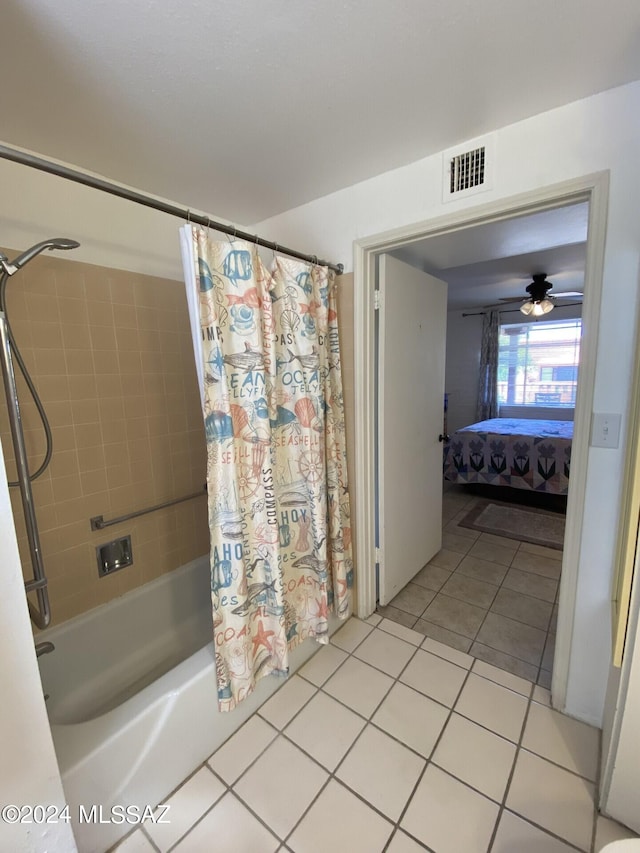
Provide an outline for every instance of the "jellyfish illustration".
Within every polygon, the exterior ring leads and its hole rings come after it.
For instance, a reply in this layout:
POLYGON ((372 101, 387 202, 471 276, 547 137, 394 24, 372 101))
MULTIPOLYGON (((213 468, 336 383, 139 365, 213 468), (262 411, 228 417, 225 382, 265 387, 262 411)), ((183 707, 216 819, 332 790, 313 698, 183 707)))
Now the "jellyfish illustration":
POLYGON ((303 397, 295 403, 294 408, 296 414, 299 422, 304 428, 311 428, 317 432, 323 432, 323 427, 322 422, 318 417, 312 401, 309 397, 303 397))

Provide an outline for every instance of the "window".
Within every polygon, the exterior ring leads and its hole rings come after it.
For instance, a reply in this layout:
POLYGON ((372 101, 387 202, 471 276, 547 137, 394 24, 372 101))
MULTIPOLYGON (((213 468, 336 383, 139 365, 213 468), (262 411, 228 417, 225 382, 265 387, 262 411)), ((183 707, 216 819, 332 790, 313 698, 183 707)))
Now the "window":
POLYGON ((498 368, 498 401, 500 405, 515 406, 536 406, 570 408, 575 406, 581 331, 581 319, 504 325, 500 326, 498 368))

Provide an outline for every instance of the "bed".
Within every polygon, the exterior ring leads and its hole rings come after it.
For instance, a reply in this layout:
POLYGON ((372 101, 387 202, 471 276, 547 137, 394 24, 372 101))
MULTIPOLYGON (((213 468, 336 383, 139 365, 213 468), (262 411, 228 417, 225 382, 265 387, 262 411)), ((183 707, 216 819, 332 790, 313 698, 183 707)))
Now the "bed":
POLYGON ((459 484, 485 484, 510 487, 552 494, 567 495, 568 489, 573 425, 571 421, 496 418, 479 422, 453 432, 444 449, 444 479, 459 484))

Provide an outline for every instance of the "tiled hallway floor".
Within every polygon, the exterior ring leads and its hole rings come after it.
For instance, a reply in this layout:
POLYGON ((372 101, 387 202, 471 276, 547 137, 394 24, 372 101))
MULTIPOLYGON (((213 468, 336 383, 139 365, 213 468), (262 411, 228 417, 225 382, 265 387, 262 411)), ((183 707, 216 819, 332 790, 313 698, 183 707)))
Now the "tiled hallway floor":
POLYGON ((593 796, 598 773, 599 731, 551 710, 547 690, 376 615, 366 622, 353 618, 183 785, 163 802, 172 806, 170 825, 146 824, 118 846, 118 853, 144 853, 173 850, 185 853, 265 853, 288 850, 297 853, 409 853, 425 849, 441 853, 563 853, 600 851, 606 842, 630 835, 619 825, 596 814, 593 796))
POLYGON ((387 606, 378 608, 380 615, 545 687, 550 688, 557 617, 557 600, 561 567, 562 551, 476 531, 458 524, 479 499, 459 487, 447 485, 443 497, 443 548, 387 606))

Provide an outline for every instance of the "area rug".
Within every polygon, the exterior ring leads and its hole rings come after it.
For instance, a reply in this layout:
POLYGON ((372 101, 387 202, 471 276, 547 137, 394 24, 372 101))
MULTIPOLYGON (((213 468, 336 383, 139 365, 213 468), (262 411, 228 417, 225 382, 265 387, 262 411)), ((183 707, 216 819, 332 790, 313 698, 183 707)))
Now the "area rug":
POLYGON ((462 520, 458 522, 459 526, 465 527, 496 535, 527 542, 559 550, 563 548, 565 525, 565 515, 546 511, 538 508, 487 501, 478 501, 462 520))

